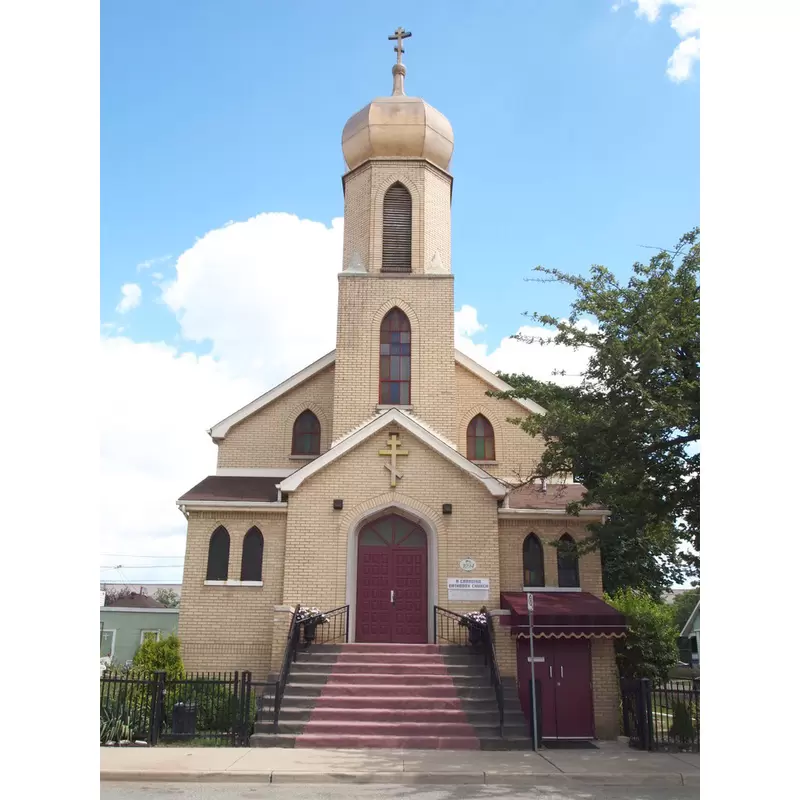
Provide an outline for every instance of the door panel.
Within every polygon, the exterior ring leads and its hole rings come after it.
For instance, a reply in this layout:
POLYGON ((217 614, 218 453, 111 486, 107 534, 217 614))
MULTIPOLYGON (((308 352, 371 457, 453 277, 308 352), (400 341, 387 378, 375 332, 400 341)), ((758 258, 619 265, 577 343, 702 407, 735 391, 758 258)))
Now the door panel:
POLYGON ((428 639, 427 620, 427 538, 423 530, 406 519, 396 515, 390 515, 366 524, 359 534, 357 574, 356 640, 366 642, 426 643, 428 639))
MULTIPOLYGON (((551 640, 541 639, 534 639, 534 658, 544 657, 545 662, 535 663, 534 676, 541 686, 542 722, 541 736, 547 738, 553 738, 557 737, 555 687, 555 680, 550 676, 554 673, 553 664, 553 644, 551 640)), ((526 719, 530 726, 530 700, 529 681, 531 672, 528 660, 530 647, 529 640, 520 638, 517 642, 517 663, 518 689, 521 706, 526 719)))
POLYGON ((593 701, 591 685, 591 660, 589 643, 585 640, 554 640, 554 675, 558 738, 574 738, 593 737, 593 701))

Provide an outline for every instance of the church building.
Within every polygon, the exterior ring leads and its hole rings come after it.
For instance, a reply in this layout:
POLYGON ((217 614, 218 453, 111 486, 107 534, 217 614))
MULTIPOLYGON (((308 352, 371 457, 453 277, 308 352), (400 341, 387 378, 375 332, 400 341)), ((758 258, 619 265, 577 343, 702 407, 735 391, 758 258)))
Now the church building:
MULTIPOLYGON (((204 478, 177 501, 188 522, 179 629, 185 667, 193 671, 250 670, 259 682, 279 673, 296 604, 326 611, 347 607, 346 630, 326 674, 337 674, 336 661, 361 664, 368 689, 353 678, 341 695, 403 693, 405 667, 422 670, 411 694, 433 713, 436 693, 420 694, 419 687, 439 685, 443 619, 487 608, 492 616, 498 672, 514 690, 506 698, 506 714, 528 714, 530 669, 528 613, 523 588, 534 590, 535 677, 541 686, 542 732, 545 738, 616 738, 619 700, 613 640, 625 633, 624 619, 604 602, 599 551, 576 557, 551 546, 559 539, 577 541, 589 535, 586 527, 608 513, 599 507, 567 515, 566 507, 584 492, 568 475, 559 482, 520 483, 520 476, 534 475, 544 444, 507 420, 547 411, 533 402, 492 398, 486 394, 511 387, 454 347, 454 270, 451 261, 451 221, 453 130, 447 118, 423 99, 405 94, 404 31, 397 29, 392 95, 377 98, 349 118, 343 129, 344 244, 338 286, 336 348, 216 424, 208 431, 218 449, 216 474, 204 478)), ((350 723, 345 715, 340 723, 316 723, 341 743, 350 723)), ((442 701, 443 721, 458 710, 442 701)))

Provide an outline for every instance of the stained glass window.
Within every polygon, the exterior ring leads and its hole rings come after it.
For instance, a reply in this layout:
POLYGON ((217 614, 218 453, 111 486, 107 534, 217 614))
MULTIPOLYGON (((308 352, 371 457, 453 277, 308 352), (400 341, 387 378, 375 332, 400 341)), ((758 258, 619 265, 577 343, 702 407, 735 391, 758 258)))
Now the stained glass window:
POLYGON ((208 558, 206 580, 220 580, 225 581, 228 577, 230 538, 229 534, 225 528, 220 526, 213 533, 210 540, 208 558))
POLYGON ((258 527, 252 527, 244 537, 242 554, 241 575, 241 581, 262 581, 263 545, 264 547, 263 536, 258 527))
POLYGON ((380 336, 380 351, 379 404, 388 405, 410 405, 411 328, 408 318, 400 309, 395 307, 388 312, 381 323, 380 336))
POLYGON ((575 540, 568 534, 564 534, 560 539, 557 559, 558 563, 558 583, 560 587, 579 587, 578 555, 575 549, 575 540))
POLYGON ((319 455, 320 451, 320 424, 318 419, 314 413, 309 410, 305 410, 296 419, 293 427, 292 450, 292 455, 319 455))
POLYGON ((543 551, 541 543, 537 536, 531 532, 526 538, 523 545, 523 585, 540 587, 545 585, 543 557, 543 551))
POLYGON ((495 461, 494 432, 490 423, 484 416, 479 414, 474 417, 469 424, 467 432, 467 450, 468 458, 473 461, 495 461))

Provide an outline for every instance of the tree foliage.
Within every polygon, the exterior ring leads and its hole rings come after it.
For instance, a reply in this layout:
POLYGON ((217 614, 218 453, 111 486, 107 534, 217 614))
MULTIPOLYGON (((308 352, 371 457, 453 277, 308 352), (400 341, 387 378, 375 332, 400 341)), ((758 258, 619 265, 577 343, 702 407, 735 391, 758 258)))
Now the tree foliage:
POLYGON ((678 630, 675 625, 671 608, 653 598, 645 592, 631 589, 620 589, 611 596, 606 595, 605 600, 626 617, 628 632, 624 638, 617 640, 616 651, 620 676, 626 678, 649 678, 655 680, 666 680, 670 669, 676 665, 679 656, 677 645, 678 630))
POLYGON ((547 414, 513 420, 532 436, 543 436, 546 445, 539 471, 520 480, 569 473, 588 490, 583 500, 569 509, 576 514, 581 505, 597 504, 611 511, 604 525, 593 525, 593 536, 580 547, 602 549, 606 590, 629 586, 642 587, 657 598, 670 584, 679 583, 699 571, 699 428, 699 299, 700 233, 696 228, 682 237, 674 251, 661 251, 646 264, 634 263, 631 279, 624 285, 604 266, 593 266, 587 278, 537 266, 543 280, 567 284, 577 293, 566 321, 546 314, 527 314, 535 323, 555 329, 551 338, 515 337, 525 342, 591 348, 591 356, 579 386, 565 387, 516 374, 499 374, 515 389, 495 396, 531 399, 546 408, 547 414), (688 544, 697 552, 683 552, 681 546, 688 544))
POLYGON ((174 590, 170 589, 159 588, 154 593, 154 599, 163 605, 168 608, 178 608, 180 605, 180 598, 174 590))
POLYGON ((670 607, 673 614, 674 623, 680 632, 688 621, 696 605, 700 598, 700 588, 696 587, 680 594, 676 596, 670 607))
POLYGON ((179 679, 185 676, 185 671, 180 652, 180 641, 176 635, 172 634, 158 641, 151 639, 145 639, 134 656, 133 663, 133 668, 149 672, 165 670, 168 679, 179 679))

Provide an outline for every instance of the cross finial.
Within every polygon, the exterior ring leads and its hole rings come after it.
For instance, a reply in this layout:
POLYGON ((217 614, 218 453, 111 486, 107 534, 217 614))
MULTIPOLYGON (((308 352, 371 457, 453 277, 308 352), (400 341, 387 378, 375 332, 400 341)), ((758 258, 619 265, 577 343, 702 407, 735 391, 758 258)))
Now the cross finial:
POLYGON ((403 43, 402 45, 403 39, 413 36, 411 32, 406 32, 402 27, 398 27, 394 33, 387 38, 390 40, 397 40, 397 46, 393 49, 397 54, 397 63, 402 65, 402 55, 404 52, 403 43))

